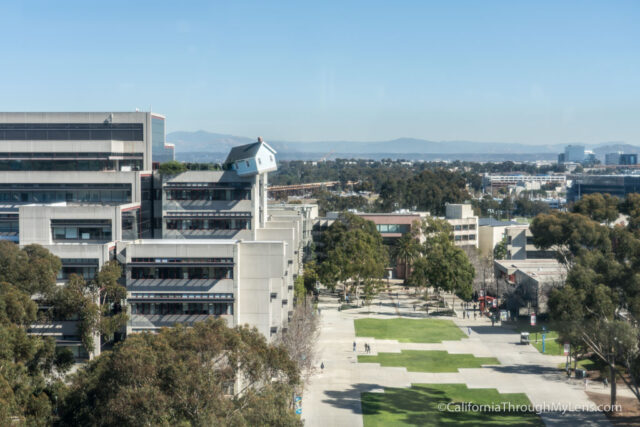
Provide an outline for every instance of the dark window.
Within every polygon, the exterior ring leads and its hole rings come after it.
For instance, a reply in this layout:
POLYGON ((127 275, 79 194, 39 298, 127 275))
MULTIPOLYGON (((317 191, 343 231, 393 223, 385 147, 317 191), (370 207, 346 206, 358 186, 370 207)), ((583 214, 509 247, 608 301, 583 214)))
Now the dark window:
POLYGON ((112 123, 104 122, 101 123, 0 123, 0 140, 108 140, 139 141, 143 140, 143 123, 112 123))

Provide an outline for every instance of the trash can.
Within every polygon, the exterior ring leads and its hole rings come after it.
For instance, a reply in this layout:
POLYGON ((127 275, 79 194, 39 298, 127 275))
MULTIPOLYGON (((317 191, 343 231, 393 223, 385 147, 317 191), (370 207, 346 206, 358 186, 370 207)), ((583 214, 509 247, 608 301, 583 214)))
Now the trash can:
POLYGON ((520 337, 520 344, 525 345, 529 344, 530 343, 529 336, 530 335, 529 332, 521 332, 520 337))
POLYGON ((576 369, 575 372, 575 377, 579 379, 583 379, 586 378, 587 374, 586 370, 582 369, 576 369))

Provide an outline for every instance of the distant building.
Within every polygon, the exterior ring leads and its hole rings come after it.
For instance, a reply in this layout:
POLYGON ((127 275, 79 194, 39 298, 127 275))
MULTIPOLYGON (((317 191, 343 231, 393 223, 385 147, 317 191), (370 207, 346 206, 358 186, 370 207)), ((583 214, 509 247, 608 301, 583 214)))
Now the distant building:
POLYGON ((616 165, 620 164, 620 157, 622 154, 622 152, 616 152, 614 153, 609 153, 605 154, 605 165, 616 165))
POLYGON ((473 246, 478 249, 478 217, 474 215, 472 205, 470 204, 447 204, 445 218, 453 227, 454 242, 456 246, 473 246))
POLYGON ((568 188, 567 197, 567 201, 572 202, 578 200, 585 194, 600 193, 607 193, 613 196, 624 198, 627 194, 640 192, 640 175, 577 175, 571 178, 573 184, 568 188))
POLYGON ((512 221, 500 221, 493 218, 481 218, 478 220, 479 230, 478 237, 480 253, 484 256, 488 256, 492 254, 495 248, 506 236, 506 228, 523 226, 522 224, 512 221))
MULTIPOLYGON (((383 239, 384 244, 392 248, 395 243, 403 234, 411 232, 413 225, 420 222, 430 214, 424 212, 398 212, 396 213, 362 213, 358 215, 367 220, 374 222, 383 239)), ((392 278, 405 279, 407 276, 406 265, 398 264, 392 258, 390 267, 392 270, 392 278)))
POLYGON ((635 154, 622 154, 620 155, 619 164, 622 165, 637 165, 638 163, 638 154, 634 153, 635 154))
POLYGON ((564 162, 573 163, 582 163, 585 159, 585 147, 582 145, 569 145, 565 147, 564 156, 564 162))

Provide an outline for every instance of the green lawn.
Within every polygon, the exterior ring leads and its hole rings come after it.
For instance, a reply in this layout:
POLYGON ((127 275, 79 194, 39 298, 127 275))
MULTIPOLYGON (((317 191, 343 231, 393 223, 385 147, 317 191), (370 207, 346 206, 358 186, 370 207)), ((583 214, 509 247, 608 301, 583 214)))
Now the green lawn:
MULTIPOLYGON (((552 355, 564 355, 564 343, 558 340, 558 333, 555 331, 547 331, 545 338, 545 354, 552 355)), ((542 354, 542 333, 537 334, 531 334, 530 339, 535 348, 542 354)))
POLYGON ((553 328, 553 324, 549 324, 545 322, 542 322, 535 326, 531 326, 527 321, 518 322, 517 329, 520 332, 527 331, 531 333, 529 338, 532 345, 542 354, 542 327, 544 326, 547 330, 545 340, 545 355, 564 355, 564 343, 557 340, 558 334, 553 328))
POLYGON ((364 427, 413 425, 418 426, 441 426, 446 425, 457 426, 461 425, 474 426, 543 426, 541 419, 536 414, 517 412, 458 412, 439 410, 439 405, 444 407, 449 402, 471 403, 487 405, 501 405, 505 402, 510 402, 514 405, 530 405, 529 401, 525 394, 501 394, 495 389, 469 389, 463 384, 415 384, 410 388, 385 388, 385 393, 361 393, 364 427))
POLYGON ((470 354, 450 354, 446 351, 403 350, 399 353, 380 353, 374 356, 370 356, 364 355, 358 356, 358 361, 362 363, 379 363, 383 366, 406 367, 408 371, 419 372, 458 372, 458 368, 479 368, 483 365, 496 365, 500 364, 498 360, 494 358, 482 357, 478 358, 470 354))
POLYGON ((467 336, 451 320, 433 319, 378 319, 364 318, 355 320, 356 337, 372 337, 376 339, 394 339, 400 342, 437 343, 446 340, 459 340, 467 336))
MULTIPOLYGON (((602 364, 597 363, 590 359, 582 359, 577 361, 577 369, 583 369, 589 371, 599 370, 602 364)), ((564 370, 566 366, 565 362, 558 364, 558 368, 564 370)), ((574 366, 573 360, 570 365, 572 370, 574 366)))

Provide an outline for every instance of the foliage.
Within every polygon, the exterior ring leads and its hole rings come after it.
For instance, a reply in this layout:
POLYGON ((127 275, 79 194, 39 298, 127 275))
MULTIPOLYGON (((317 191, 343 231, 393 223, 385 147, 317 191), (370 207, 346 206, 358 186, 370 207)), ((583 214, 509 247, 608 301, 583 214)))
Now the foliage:
POLYGON ((277 336, 276 343, 286 349, 289 356, 296 364, 303 380, 305 384, 313 372, 316 361, 316 345, 319 334, 319 319, 317 314, 310 299, 306 300, 302 299, 296 306, 286 329, 282 328, 277 336))
POLYGON ((173 160, 167 162, 161 163, 158 168, 158 172, 162 175, 176 175, 187 171, 187 167, 184 163, 173 160))
POLYGON ((618 207, 619 201, 617 197, 614 197, 608 194, 595 193, 582 196, 582 198, 573 204, 571 211, 588 217, 595 221, 608 223, 616 220, 618 216, 618 207))
POLYGON ((429 217, 422 221, 421 233, 426 237, 421 249, 422 256, 414 262, 411 284, 422 286, 429 286, 454 293, 463 299, 470 299, 473 291, 473 282, 475 275, 475 269, 471 264, 464 250, 454 245, 452 237, 452 229, 449 223, 444 220, 429 217))
POLYGON ((505 235, 501 241, 501 242, 496 245, 493 252, 493 258, 496 260, 501 260, 506 259, 507 255, 507 238, 505 235))
POLYGON ((18 421, 27 425, 47 425, 53 421, 53 402, 55 398, 54 388, 60 383, 50 375, 55 365, 61 372, 69 367, 56 358, 54 339, 27 335, 27 328, 36 318, 36 305, 27 294, 8 282, 1 282, 0 287, 0 425, 11 425, 18 421))
POLYGON ((299 370, 282 347, 268 344, 266 340, 257 330, 244 327, 229 328, 223 319, 210 319, 189 328, 180 325, 162 330, 157 334, 142 333, 130 336, 127 340, 116 345, 113 351, 104 353, 72 377, 69 393, 60 410, 61 425, 113 425, 126 426, 149 425, 269 425, 293 426, 302 424, 290 406, 293 389, 299 382, 299 370), (236 381, 240 388, 232 390, 236 381))
MULTIPOLYGON (((565 286, 551 291, 548 304, 551 316, 556 320, 561 339, 579 347, 586 347, 612 367, 612 376, 616 361, 623 360, 631 374, 632 389, 639 399, 638 376, 633 374, 630 367, 638 360, 638 343, 639 331, 635 323, 640 317, 640 276, 637 272, 640 265, 640 241, 632 230, 619 227, 609 227, 599 224, 599 220, 606 220, 606 204, 607 199, 594 197, 579 208, 593 216, 596 220, 577 213, 569 213, 538 216, 531 225, 536 244, 545 247, 556 247, 561 259, 569 269, 565 286)), ((611 387, 612 404, 615 400, 615 388, 611 387)))
POLYGON ((392 248, 392 253, 391 253, 397 264, 402 264, 404 268, 405 276, 408 279, 411 275, 411 265, 415 258, 418 256, 420 247, 418 239, 410 233, 405 233, 396 241, 392 248))
POLYGON ((383 245, 381 236, 372 222, 350 213, 343 213, 321 236, 322 251, 318 253, 319 268, 318 275, 322 282, 330 288, 335 288, 338 283, 344 284, 346 290, 347 282, 352 286, 357 294, 360 288, 364 288, 370 293, 376 290, 374 286, 384 275, 387 257, 386 249, 383 245))
POLYGON ((55 288, 56 278, 57 274, 61 267, 61 263, 60 259, 41 246, 34 244, 26 246, 21 249, 14 243, 4 240, 0 240, 0 278, 16 287, 29 295, 37 294, 46 295, 50 294, 55 288))

